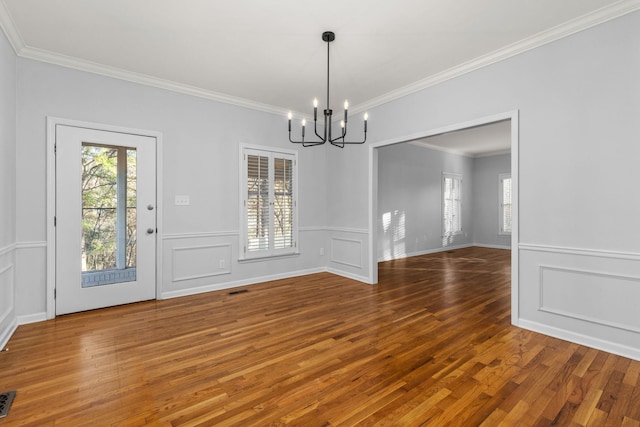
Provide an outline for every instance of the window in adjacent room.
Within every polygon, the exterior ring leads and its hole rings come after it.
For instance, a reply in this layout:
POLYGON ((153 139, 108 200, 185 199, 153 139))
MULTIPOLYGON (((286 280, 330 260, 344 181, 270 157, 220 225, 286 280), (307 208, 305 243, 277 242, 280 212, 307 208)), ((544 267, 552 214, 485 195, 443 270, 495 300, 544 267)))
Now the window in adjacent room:
POLYGON ((254 148, 242 147, 242 177, 241 188, 242 236, 241 259, 283 255, 296 253, 297 249, 296 181, 297 177, 297 156, 295 152, 283 152, 254 148))
POLYGON ((442 205, 443 219, 443 247, 451 243, 452 237, 462 232, 461 211, 461 197, 462 175, 447 173, 443 173, 443 183, 442 187, 443 201, 442 205))
POLYGON ((512 181, 510 173, 499 174, 499 234, 504 235, 511 235, 512 229, 512 181))

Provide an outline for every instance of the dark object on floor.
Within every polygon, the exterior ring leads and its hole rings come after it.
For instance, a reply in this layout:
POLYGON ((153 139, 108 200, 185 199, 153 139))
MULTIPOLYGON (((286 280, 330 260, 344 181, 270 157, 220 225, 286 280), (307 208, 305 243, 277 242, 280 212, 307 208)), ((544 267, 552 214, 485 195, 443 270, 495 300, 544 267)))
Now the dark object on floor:
POLYGON ((3 418, 7 416, 12 403, 16 394, 16 390, 7 392, 0 393, 0 418, 3 418))

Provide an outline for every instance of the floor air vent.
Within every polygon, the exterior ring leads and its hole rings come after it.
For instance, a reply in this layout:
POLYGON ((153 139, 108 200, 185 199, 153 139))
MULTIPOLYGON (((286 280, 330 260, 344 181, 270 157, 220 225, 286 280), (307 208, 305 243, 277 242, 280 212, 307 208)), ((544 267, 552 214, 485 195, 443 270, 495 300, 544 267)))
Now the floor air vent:
POLYGON ((228 292, 228 295, 235 295, 249 292, 248 290, 244 289, 242 290, 240 290, 228 292))
POLYGON ((13 391, 8 392, 0 393, 0 418, 6 417, 8 414, 10 408, 15 396, 16 392, 13 391))

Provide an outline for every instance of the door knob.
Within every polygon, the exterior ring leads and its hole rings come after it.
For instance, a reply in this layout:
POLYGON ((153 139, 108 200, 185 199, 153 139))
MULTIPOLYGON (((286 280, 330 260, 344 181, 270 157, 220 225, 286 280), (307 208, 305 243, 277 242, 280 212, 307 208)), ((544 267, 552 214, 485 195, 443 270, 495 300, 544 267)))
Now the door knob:
POLYGON ((147 230, 147 234, 153 234, 155 230, 152 228, 148 228, 147 230))
POLYGON ((147 209, 151 211, 152 210, 154 209, 154 205, 150 204, 147 206, 147 209))

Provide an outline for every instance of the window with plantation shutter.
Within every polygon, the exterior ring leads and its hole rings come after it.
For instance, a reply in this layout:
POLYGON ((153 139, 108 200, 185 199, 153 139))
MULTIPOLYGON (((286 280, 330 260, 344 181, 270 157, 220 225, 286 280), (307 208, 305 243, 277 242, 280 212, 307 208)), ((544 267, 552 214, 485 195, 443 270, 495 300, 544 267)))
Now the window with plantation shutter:
POLYGON ((442 209, 443 213, 443 239, 449 238, 457 234, 461 233, 462 229, 461 212, 461 196, 462 176, 457 174, 443 173, 443 183, 442 187, 443 201, 442 209))
POLYGON ((296 152, 278 152, 254 148, 242 147, 242 183, 241 187, 242 233, 243 242, 241 258, 265 257, 297 253, 296 196, 296 152))
POLYGON ((506 235, 510 235, 512 231, 512 183, 511 174, 499 174, 499 234, 506 235))

